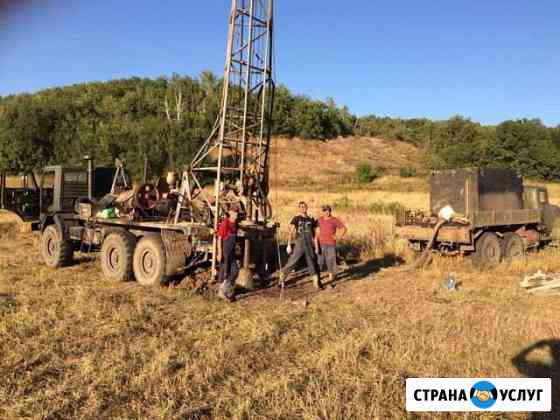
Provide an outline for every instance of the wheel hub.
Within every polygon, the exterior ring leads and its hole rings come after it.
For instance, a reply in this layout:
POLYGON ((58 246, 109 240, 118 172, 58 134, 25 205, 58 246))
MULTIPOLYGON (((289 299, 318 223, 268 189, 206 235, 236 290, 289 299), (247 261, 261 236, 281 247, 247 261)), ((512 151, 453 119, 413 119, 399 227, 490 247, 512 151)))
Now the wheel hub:
POLYGON ((119 263, 119 253, 117 249, 112 247, 109 251, 108 259, 109 267, 110 267, 112 271, 116 271, 118 269, 119 263))
POLYGON ((488 246, 486 250, 486 256, 490 258, 494 258, 496 256, 496 252, 493 246, 488 246))
POLYGON ((142 270, 148 275, 152 273, 155 267, 154 260, 153 256, 150 251, 145 251, 142 256, 142 270))
POLYGON ((52 237, 51 239, 50 236, 47 241, 47 251, 50 256, 53 256, 55 253, 56 247, 55 242, 52 237))

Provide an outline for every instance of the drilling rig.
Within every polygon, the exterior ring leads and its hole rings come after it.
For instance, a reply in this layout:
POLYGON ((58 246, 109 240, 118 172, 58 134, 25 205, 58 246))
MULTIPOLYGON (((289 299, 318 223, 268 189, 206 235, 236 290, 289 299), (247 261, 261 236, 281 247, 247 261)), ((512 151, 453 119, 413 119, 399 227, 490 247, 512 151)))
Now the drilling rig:
POLYGON ((242 268, 237 282, 249 290, 253 287, 254 271, 265 279, 273 267, 273 246, 278 226, 272 221, 272 211, 269 199, 269 158, 272 116, 275 86, 273 75, 273 0, 232 0, 220 112, 215 125, 208 138, 188 166, 184 168, 179 187, 164 196, 149 182, 134 188, 115 189, 101 198, 92 197, 91 186, 96 184, 95 173, 90 160, 86 176, 57 177, 62 181, 57 195, 45 187, 40 193, 42 197, 61 197, 66 206, 56 206, 43 199, 39 226, 42 232, 41 253, 46 264, 54 268, 69 265, 75 252, 99 252, 102 271, 107 278, 117 281, 137 280, 142 285, 165 283, 167 279, 201 263, 211 263, 213 276, 216 270, 216 235, 218 223, 230 208, 240 213, 238 253, 242 268), (87 198, 75 194, 64 199, 65 191, 89 191, 87 198))
MULTIPOLYGON (((268 163, 275 84, 273 78, 273 0, 232 0, 221 106, 220 113, 213 131, 183 175, 180 199, 175 218, 178 223, 186 206, 192 221, 197 221, 192 210, 193 188, 200 192, 204 189, 204 180, 211 180, 214 191, 211 197, 206 195, 205 200, 214 230, 216 230, 220 218, 228 207, 233 207, 240 211, 244 220, 241 224, 241 231, 244 236, 242 282, 248 283, 251 276, 249 269, 252 243, 255 238, 274 236, 274 227, 270 227, 271 207, 268 199, 269 185, 268 163)), ((213 257, 211 266, 214 273, 216 263, 213 257)))

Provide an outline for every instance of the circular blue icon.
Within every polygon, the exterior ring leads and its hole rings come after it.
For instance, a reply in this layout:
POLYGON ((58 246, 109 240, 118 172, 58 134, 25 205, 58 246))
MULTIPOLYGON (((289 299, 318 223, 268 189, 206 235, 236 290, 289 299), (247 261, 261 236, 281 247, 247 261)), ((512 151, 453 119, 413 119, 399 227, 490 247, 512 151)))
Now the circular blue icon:
POLYGON ((487 381, 480 381, 473 385, 470 391, 470 398, 472 403, 477 407, 481 409, 487 409, 491 407, 495 404, 497 400, 498 394, 497 388, 491 383, 487 381))

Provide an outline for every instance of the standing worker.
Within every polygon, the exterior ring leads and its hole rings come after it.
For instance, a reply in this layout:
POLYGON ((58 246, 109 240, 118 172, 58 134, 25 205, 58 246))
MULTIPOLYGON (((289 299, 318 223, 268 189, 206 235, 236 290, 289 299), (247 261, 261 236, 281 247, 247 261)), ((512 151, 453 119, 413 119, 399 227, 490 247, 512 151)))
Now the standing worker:
POLYGON ((288 238, 287 252, 290 256, 287 263, 280 271, 280 280, 282 285, 285 278, 295 267, 300 259, 305 256, 308 269, 314 274, 314 286, 318 289, 322 289, 319 267, 317 261, 316 251, 318 251, 318 243, 315 235, 315 231, 317 227, 317 221, 312 217, 307 214, 308 210, 308 205, 302 201, 298 203, 299 214, 293 218, 290 224, 289 239, 288 238), (292 254, 292 248, 291 243, 295 240, 295 245, 292 254))
POLYGON ((227 217, 218 225, 217 240, 217 248, 216 261, 220 263, 219 272, 219 277, 220 285, 218 294, 220 298, 232 302, 235 298, 235 281, 239 271, 236 260, 235 249, 237 237, 237 223, 238 213, 236 210, 230 209, 227 214, 227 217))
POLYGON ((347 232, 346 226, 337 218, 332 216, 332 208, 328 205, 322 206, 323 214, 318 221, 318 228, 316 236, 319 242, 321 249, 322 262, 324 261, 328 271, 330 282, 334 281, 337 273, 336 248, 337 233, 340 229, 339 239, 345 236, 347 232))

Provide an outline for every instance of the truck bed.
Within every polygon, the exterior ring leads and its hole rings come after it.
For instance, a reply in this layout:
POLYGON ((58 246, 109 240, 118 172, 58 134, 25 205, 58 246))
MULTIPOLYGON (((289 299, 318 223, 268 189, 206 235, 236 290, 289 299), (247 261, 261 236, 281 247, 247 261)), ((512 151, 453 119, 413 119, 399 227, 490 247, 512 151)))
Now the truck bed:
MULTIPOLYGON (((541 215, 539 210, 533 209, 519 209, 515 210, 478 211, 473 212, 467 223, 461 224, 453 223, 442 226, 437 236, 435 241, 464 244, 471 244, 474 231, 480 229, 503 226, 519 226, 537 224, 541 223, 541 215)), ((438 219, 434 216, 426 218, 432 221, 429 223, 425 223, 409 221, 403 223, 407 218, 401 219, 401 223, 397 223, 396 232, 400 237, 414 241, 427 241, 431 240, 434 233, 434 228, 438 219)))
MULTIPOLYGON (((471 230, 469 226, 461 225, 454 225, 452 226, 444 226, 439 230, 436 241, 441 242, 448 242, 466 244, 471 244, 471 230)), ((405 225, 403 226, 397 226, 396 231, 397 235, 406 239, 417 241, 430 241, 434 233, 434 226, 410 225, 405 225)))
POLYGON ((518 209, 516 210, 506 210, 484 211, 479 211, 473 212, 471 220, 473 228, 480 228, 498 226, 523 225, 540 223, 541 219, 541 215, 540 210, 534 209, 518 209))

